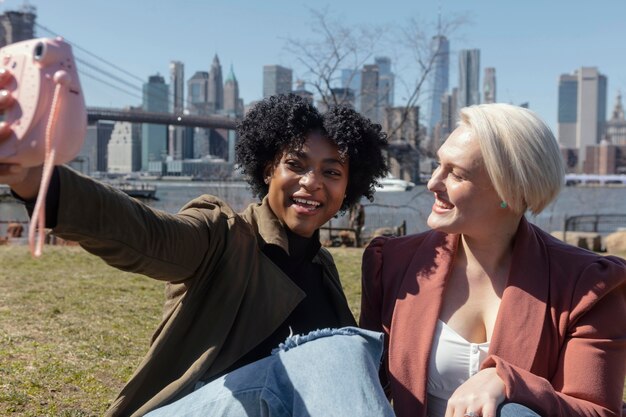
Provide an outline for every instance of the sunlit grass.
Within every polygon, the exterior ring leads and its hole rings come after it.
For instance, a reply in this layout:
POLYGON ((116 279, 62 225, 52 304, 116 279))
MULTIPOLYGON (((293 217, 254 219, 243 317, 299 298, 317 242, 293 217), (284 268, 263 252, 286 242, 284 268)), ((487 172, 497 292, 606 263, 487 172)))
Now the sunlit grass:
MULTIPOLYGON (((142 276, 119 272, 77 247, 46 247, 41 259, 33 260, 25 247, 0 246, 0 374, 0 416, 100 416, 130 376, 147 349, 151 334, 160 320, 163 297, 163 284, 142 276)), ((362 249, 338 248, 332 250, 352 312, 357 318, 360 310, 360 268, 362 249)))

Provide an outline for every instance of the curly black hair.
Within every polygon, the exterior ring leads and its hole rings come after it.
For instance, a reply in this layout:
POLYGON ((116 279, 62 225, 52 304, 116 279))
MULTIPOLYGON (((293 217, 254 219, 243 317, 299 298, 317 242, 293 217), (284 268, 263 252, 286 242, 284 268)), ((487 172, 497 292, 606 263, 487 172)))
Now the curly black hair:
POLYGON ((379 125, 372 123, 352 109, 340 106, 331 108, 323 115, 311 104, 302 97, 290 94, 270 97, 256 104, 237 125, 238 141, 236 148, 236 160, 248 182, 254 195, 262 198, 268 193, 268 185, 264 182, 265 172, 268 163, 276 164, 286 150, 296 150, 302 147, 308 135, 312 133, 321 133, 336 144, 342 157, 348 156, 349 166, 349 176, 346 194, 341 210, 346 210, 361 199, 362 195, 372 200, 377 178, 383 177, 388 170, 382 151, 387 145, 387 140, 379 125))
POLYGON ((347 156, 349 163, 349 177, 346 195, 341 210, 345 210, 360 201, 361 197, 365 197, 372 202, 375 191, 374 187, 378 184, 377 179, 385 176, 389 170, 382 150, 388 146, 386 133, 382 132, 381 126, 372 122, 348 106, 333 106, 324 115, 324 130, 329 139, 337 144, 341 156, 347 156))

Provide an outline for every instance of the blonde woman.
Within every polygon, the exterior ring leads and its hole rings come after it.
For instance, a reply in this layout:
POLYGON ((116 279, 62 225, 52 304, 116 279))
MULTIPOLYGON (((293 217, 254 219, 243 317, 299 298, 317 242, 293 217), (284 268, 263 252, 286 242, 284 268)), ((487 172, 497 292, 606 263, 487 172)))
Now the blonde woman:
POLYGON ((490 104, 462 109, 458 127, 437 152, 440 162, 427 186, 435 198, 428 220, 431 231, 401 238, 380 238, 373 241, 364 254, 361 327, 386 333, 385 369, 380 374, 397 416, 461 417, 466 416, 621 416, 622 393, 626 368, 626 261, 616 257, 605 257, 564 244, 528 222, 523 215, 528 211, 538 214, 558 195, 564 174, 559 148, 549 128, 531 111, 506 104, 490 104))

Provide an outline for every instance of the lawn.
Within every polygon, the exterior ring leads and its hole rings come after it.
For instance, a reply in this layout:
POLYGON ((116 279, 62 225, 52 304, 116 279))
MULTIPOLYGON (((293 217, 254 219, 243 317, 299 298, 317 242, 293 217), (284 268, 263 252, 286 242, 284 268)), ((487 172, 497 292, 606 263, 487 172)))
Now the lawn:
MULTIPOLYGON (((150 336, 160 319, 163 296, 163 284, 138 275, 119 272, 77 247, 46 247, 41 259, 33 260, 25 247, 0 246, 0 356, 0 415, 41 416, 100 416, 134 370, 147 349, 150 336)), ((358 317, 360 290, 360 260, 363 250, 357 249, 332 249, 353 314, 358 317)))
MULTIPOLYGON (((33 260, 25 247, 0 246, 0 361, 0 416, 16 415, 27 416, 100 416, 131 374, 147 349, 151 334, 160 320, 163 297, 163 284, 139 275, 119 272, 77 247, 46 247, 41 259, 33 260)), ((362 249, 334 249, 334 253, 353 312, 358 315, 360 291, 360 261, 362 249)))

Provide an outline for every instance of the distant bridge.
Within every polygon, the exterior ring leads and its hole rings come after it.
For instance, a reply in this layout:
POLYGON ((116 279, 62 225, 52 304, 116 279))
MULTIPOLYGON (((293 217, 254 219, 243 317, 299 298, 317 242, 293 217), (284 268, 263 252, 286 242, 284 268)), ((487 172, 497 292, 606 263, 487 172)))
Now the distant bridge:
POLYGON ((127 110, 95 107, 87 107, 88 123, 93 123, 100 120, 117 121, 123 121, 135 123, 145 123, 194 127, 235 130, 238 119, 221 116, 178 115, 171 113, 148 112, 138 109, 127 110))

